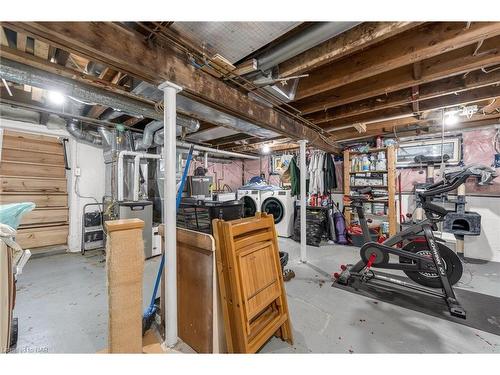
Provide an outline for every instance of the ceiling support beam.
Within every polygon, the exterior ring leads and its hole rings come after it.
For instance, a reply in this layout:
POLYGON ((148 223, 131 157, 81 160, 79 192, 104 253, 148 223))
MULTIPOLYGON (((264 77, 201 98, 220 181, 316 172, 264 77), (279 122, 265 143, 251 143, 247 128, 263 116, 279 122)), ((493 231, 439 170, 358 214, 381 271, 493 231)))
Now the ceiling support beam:
POLYGON ((147 82, 157 85, 167 80, 183 87, 182 95, 188 96, 220 110, 251 122, 260 126, 297 139, 308 139, 311 145, 326 151, 338 152, 339 148, 328 141, 316 131, 306 126, 301 122, 277 110, 264 106, 249 99, 247 95, 193 66, 183 54, 169 48, 148 43, 144 38, 113 23, 93 22, 42 22, 14 23, 6 22, 8 27, 27 34, 70 52, 107 65, 111 68, 137 77, 147 82))
POLYGON ((278 65, 278 70, 281 77, 286 77, 294 75, 298 75, 324 65, 348 55, 355 53, 374 44, 419 25, 419 22, 364 22, 343 33, 320 44, 278 65))
MULTIPOLYGON (((331 108, 327 111, 317 112, 307 116, 308 119, 318 124, 329 120, 349 117, 402 105, 413 103, 412 93, 410 89, 402 90, 347 104, 342 106, 331 108)), ((461 74, 418 86, 419 90, 419 101, 424 100, 487 86, 500 84, 500 70, 495 71, 487 74, 479 70, 465 75, 461 74)))
POLYGON ((480 54, 474 55, 475 45, 466 46, 423 61, 422 66, 421 79, 415 80, 413 76, 413 65, 409 65, 355 82, 307 99, 294 103, 295 107, 300 110, 302 114, 308 114, 350 103, 408 88, 452 76, 495 65, 500 63, 500 37, 495 37, 484 41, 480 54))
POLYGON ((442 54, 442 53, 460 48, 495 36, 500 35, 500 22, 473 22, 467 30, 465 22, 435 22, 437 23, 426 24, 415 30, 411 30, 402 34, 395 38, 349 57, 309 73, 309 77, 302 79, 299 84, 295 98, 298 100, 345 85, 363 79, 442 54))
MULTIPOLYGON (((419 103, 419 113, 429 112, 438 110, 472 103, 492 99, 500 96, 500 86, 488 86, 477 89, 426 100, 419 103)), ((368 128, 370 122, 380 121, 386 118, 391 118, 405 116, 410 116, 414 115, 412 107, 395 107, 389 109, 365 114, 342 119, 336 119, 320 124, 325 128, 329 129, 333 127, 352 125, 359 123, 368 123, 368 128)))

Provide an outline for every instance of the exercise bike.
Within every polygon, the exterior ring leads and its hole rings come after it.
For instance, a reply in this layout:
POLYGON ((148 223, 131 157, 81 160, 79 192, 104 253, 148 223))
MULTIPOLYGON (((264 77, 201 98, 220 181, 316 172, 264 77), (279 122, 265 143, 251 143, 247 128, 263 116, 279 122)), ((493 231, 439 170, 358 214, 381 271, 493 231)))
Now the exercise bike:
POLYGON ((362 230, 365 244, 360 248, 361 261, 353 265, 343 265, 340 273, 334 273, 335 283, 357 287, 357 283, 363 282, 381 286, 393 285, 422 292, 443 298, 446 302, 451 315, 465 319, 467 314, 455 296, 452 286, 460 280, 463 270, 462 263, 457 254, 445 245, 443 241, 434 237, 433 231, 437 230, 437 223, 442 222, 449 211, 443 207, 432 203, 432 197, 455 190, 470 177, 482 178, 480 184, 487 184, 497 176, 494 170, 488 167, 480 166, 470 166, 444 174, 443 180, 428 186, 425 190, 418 192, 422 208, 425 214, 425 219, 412 225, 381 243, 371 242, 370 233, 363 209, 363 203, 369 200, 370 187, 358 190, 356 195, 350 196, 351 202, 351 208, 356 210, 362 230), (375 273, 372 268, 401 270, 416 284, 403 281, 375 273), (391 262, 390 254, 399 257, 399 263, 391 262), (441 288, 442 292, 435 290, 441 288))

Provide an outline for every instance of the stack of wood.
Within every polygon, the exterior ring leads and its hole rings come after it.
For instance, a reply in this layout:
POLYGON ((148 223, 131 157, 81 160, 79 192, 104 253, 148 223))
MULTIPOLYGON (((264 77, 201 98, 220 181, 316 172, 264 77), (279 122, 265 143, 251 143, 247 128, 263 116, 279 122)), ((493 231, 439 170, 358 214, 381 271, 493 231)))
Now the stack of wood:
POLYGON ((60 139, 52 136, 38 135, 7 130, 0 131, 0 147, 1 151, 0 166, 0 204, 31 202, 35 203, 36 208, 22 217, 15 240, 23 248, 33 249, 47 246, 66 245, 68 236, 68 197, 63 145, 60 139))
POLYGON ((274 335, 292 344, 292 333, 278 250, 277 236, 272 215, 258 213, 255 217, 225 222, 217 219, 213 221, 214 234, 216 241, 216 250, 217 266, 228 353, 255 353, 274 335))
POLYGON ((14 279, 12 271, 12 253, 10 248, 0 239, 0 353, 4 353, 9 351, 12 333, 11 331, 12 319, 13 319, 12 315, 15 299, 15 288, 14 279))

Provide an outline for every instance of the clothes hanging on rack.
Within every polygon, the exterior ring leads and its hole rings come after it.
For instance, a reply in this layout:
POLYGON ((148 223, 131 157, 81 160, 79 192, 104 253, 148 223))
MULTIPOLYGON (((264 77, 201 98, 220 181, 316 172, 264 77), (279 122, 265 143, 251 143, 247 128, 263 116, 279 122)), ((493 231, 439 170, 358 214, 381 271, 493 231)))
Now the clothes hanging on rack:
POLYGON ((298 196, 300 193, 300 173, 301 173, 296 161, 297 161, 297 156, 295 156, 291 159, 290 164, 288 170, 289 171, 291 187, 291 195, 294 196, 298 196))
POLYGON ((336 172, 332 154, 325 154, 324 171, 324 187, 325 193, 331 192, 332 190, 337 188, 336 172))
POLYGON ((321 151, 314 151, 312 155, 308 170, 310 174, 310 184, 309 193, 314 194, 323 194, 325 189, 324 180, 324 171, 323 166, 325 157, 325 153, 321 151))

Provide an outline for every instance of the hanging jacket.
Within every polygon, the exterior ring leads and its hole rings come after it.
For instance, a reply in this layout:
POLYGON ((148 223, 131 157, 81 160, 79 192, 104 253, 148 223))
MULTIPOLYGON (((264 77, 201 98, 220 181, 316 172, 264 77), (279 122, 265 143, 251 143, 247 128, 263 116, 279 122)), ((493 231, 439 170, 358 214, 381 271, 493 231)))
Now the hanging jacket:
POLYGON ((289 169, 288 167, 290 177, 291 189, 291 195, 294 196, 298 196, 300 193, 300 170, 296 162, 297 157, 295 155, 290 162, 289 169))
POLYGON ((336 173, 335 166, 333 159, 333 155, 329 154, 325 154, 324 171, 324 193, 330 192, 334 189, 337 188, 336 173))

